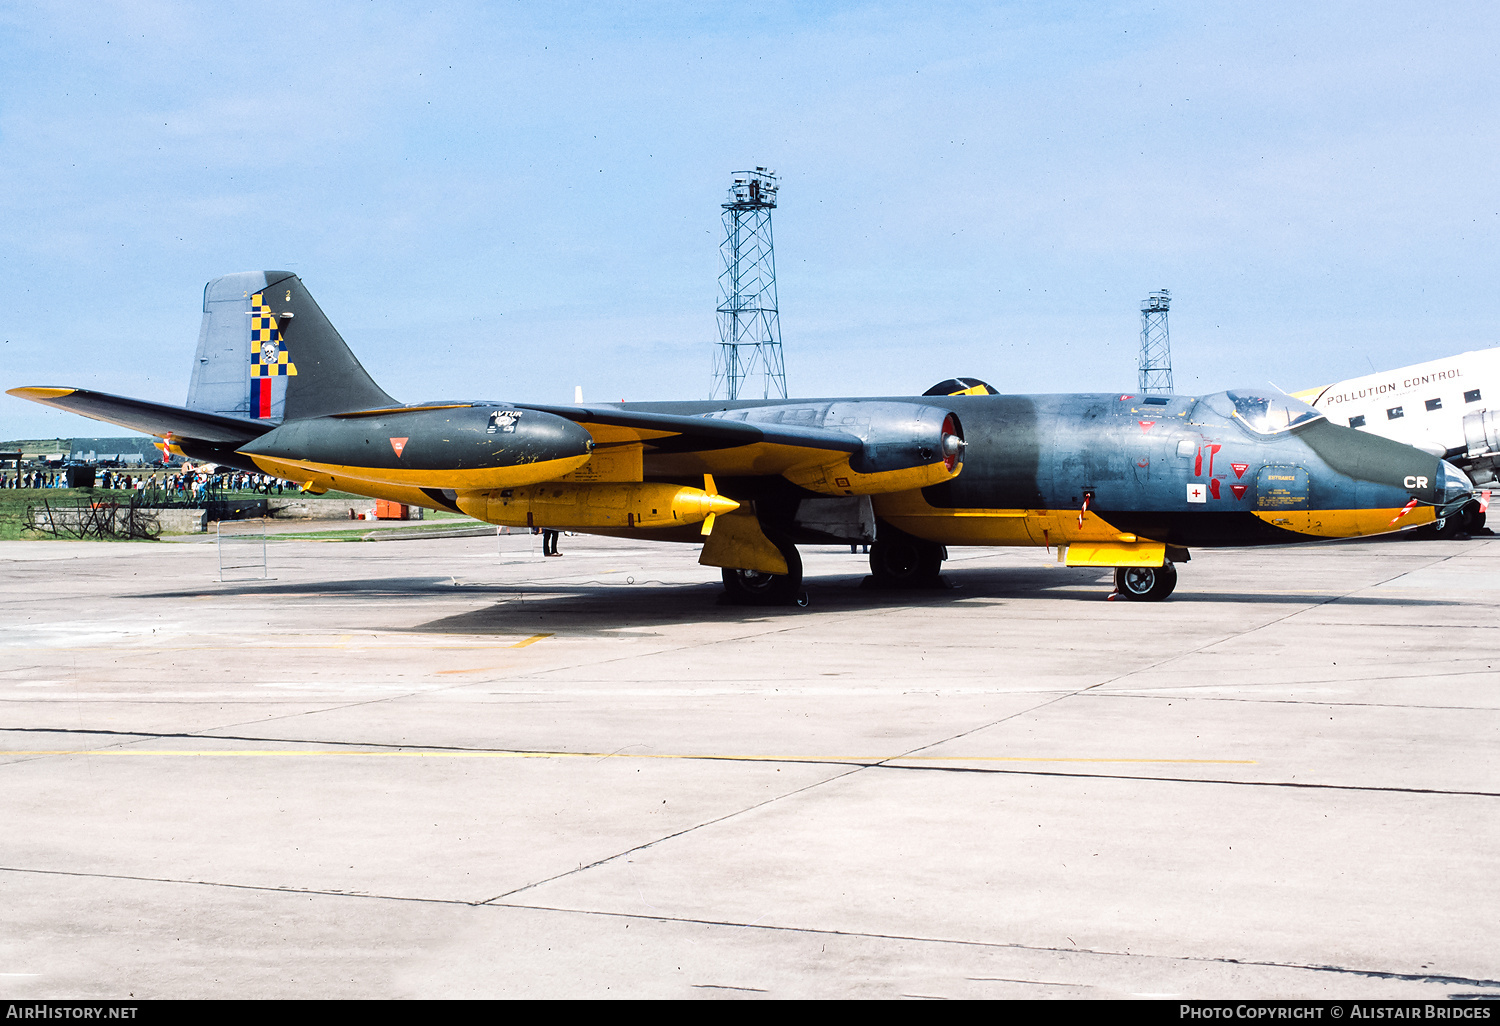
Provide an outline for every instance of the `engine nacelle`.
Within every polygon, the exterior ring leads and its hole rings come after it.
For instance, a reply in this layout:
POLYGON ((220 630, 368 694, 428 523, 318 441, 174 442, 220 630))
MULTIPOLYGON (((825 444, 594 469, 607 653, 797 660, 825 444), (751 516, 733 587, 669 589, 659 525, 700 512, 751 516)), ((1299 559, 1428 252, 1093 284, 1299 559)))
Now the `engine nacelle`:
POLYGON ((1500 452, 1500 411, 1481 410, 1465 415, 1462 420, 1468 457, 1472 458, 1495 452, 1500 452))
POLYGON ((293 479, 310 480, 324 487, 345 480, 388 485, 465 491, 524 485, 559 477, 588 462, 593 439, 581 425, 551 414, 511 407, 462 404, 385 410, 289 421, 239 449, 268 472, 293 479))
POLYGON ((728 411, 711 415, 714 419, 737 420, 749 423, 823 428, 853 435, 865 443, 857 451, 823 460, 812 457, 808 462, 784 472, 783 477, 808 490, 827 495, 870 495, 920 488, 950 480, 961 471, 964 445, 961 423, 952 410, 935 406, 863 400, 816 403, 799 403, 728 411))

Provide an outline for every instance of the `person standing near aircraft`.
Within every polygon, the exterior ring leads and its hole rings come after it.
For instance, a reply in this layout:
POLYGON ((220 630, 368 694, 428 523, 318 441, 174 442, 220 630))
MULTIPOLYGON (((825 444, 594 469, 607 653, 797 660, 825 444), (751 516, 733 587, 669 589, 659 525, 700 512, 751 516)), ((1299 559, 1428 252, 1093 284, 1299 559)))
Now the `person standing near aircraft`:
POLYGON ((548 557, 553 556, 561 556, 557 550, 559 531, 552 529, 542 528, 543 548, 543 555, 548 557))

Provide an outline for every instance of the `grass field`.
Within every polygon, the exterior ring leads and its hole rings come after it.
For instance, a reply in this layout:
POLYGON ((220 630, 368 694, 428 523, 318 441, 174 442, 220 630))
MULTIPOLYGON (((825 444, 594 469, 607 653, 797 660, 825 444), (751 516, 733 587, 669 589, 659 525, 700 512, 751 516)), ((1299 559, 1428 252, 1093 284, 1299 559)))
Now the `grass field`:
POLYGON ((122 501, 128 501, 128 492, 88 488, 69 489, 54 488, 50 489, 0 489, 0 540, 17 540, 49 538, 47 534, 28 530, 24 527, 28 507, 42 508, 44 500, 54 508, 76 506, 81 502, 122 501))
MULTIPOLYGON (((84 502, 117 502, 127 505, 131 495, 130 491, 96 488, 0 489, 0 540, 31 540, 51 538, 48 534, 25 529, 28 507, 42 508, 44 501, 54 508, 70 508, 84 502)), ((360 540, 371 532, 367 529, 359 529, 298 532, 298 537, 315 537, 325 540, 360 540)), ((454 522, 480 523, 464 515, 445 511, 424 510, 424 521, 456 526, 454 522)), ((294 501, 298 496, 294 489, 279 496, 274 494, 268 496, 252 492, 221 493, 221 497, 231 499, 254 499, 267 498, 273 501, 294 501)), ((371 500, 348 493, 332 491, 317 497, 364 502, 371 500)))

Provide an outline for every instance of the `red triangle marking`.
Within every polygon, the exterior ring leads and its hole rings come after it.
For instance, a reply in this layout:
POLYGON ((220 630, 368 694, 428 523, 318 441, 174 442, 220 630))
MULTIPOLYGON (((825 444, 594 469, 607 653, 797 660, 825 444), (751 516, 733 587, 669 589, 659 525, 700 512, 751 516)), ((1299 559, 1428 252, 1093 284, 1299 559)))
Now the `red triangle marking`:
POLYGON ((1148 431, 1155 423, 1155 421, 1137 421, 1143 432, 1148 431))
POLYGON ((1245 472, 1248 468, 1248 464, 1238 463, 1232 463, 1231 466, 1237 479, 1242 477, 1245 472))
POLYGON ((1247 490, 1247 486, 1243 484, 1235 484, 1230 486, 1231 489, 1236 499, 1243 499, 1244 496, 1247 490))
POLYGON ((398 458, 401 457, 404 448, 408 440, 407 436, 399 438, 390 438, 389 440, 398 458))

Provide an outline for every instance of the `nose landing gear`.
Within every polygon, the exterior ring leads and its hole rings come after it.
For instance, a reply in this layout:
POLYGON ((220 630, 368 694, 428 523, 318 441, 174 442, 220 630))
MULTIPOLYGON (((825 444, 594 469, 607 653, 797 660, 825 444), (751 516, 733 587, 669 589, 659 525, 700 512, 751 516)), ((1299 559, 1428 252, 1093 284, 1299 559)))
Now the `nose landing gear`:
POLYGON ((1177 571, 1169 559, 1160 567, 1116 567, 1114 577, 1116 592, 1120 597, 1135 601, 1160 601, 1172 593, 1177 581, 1177 571))

